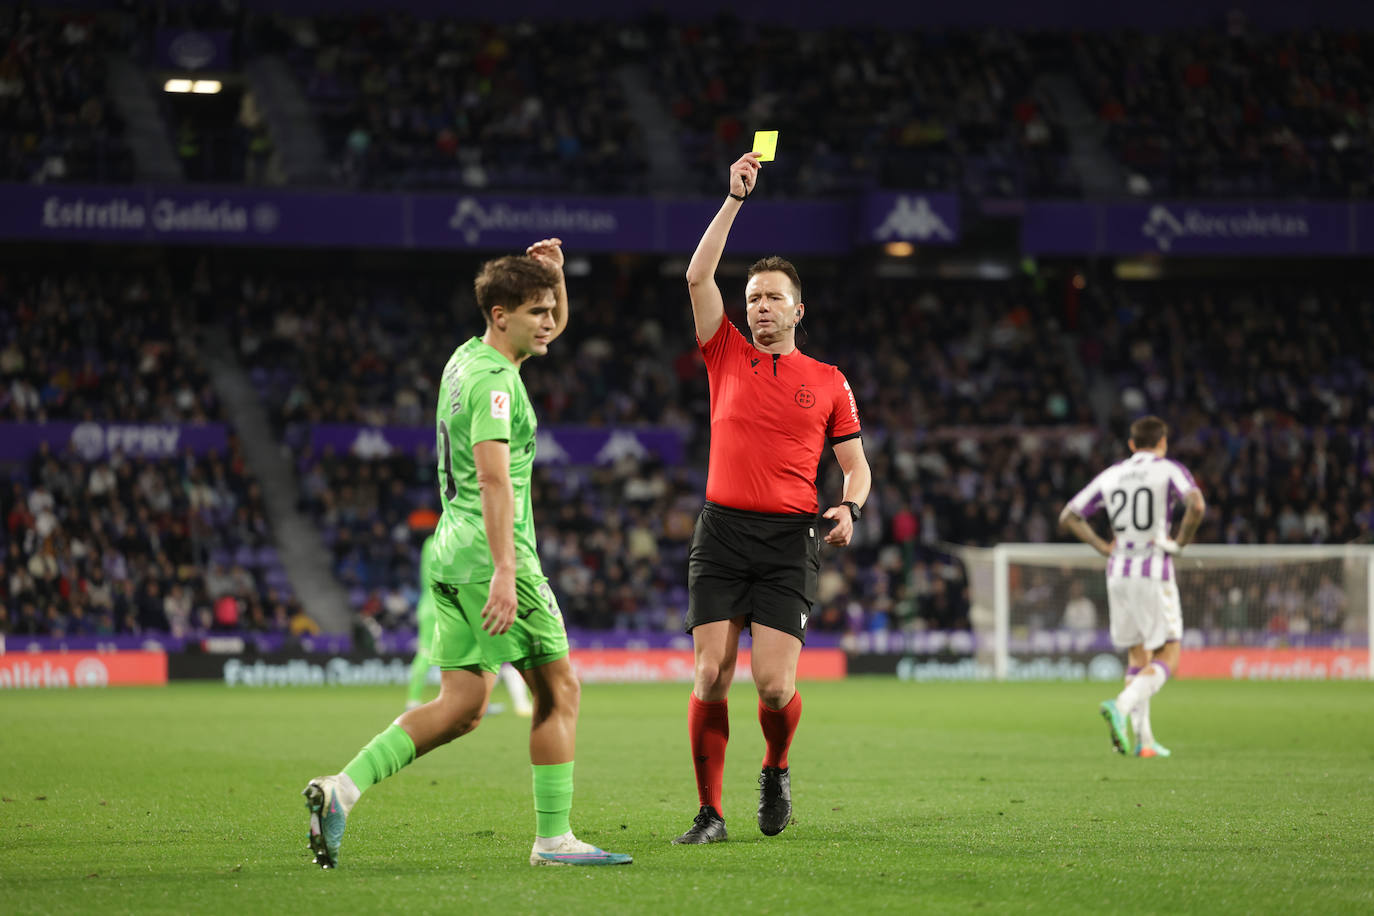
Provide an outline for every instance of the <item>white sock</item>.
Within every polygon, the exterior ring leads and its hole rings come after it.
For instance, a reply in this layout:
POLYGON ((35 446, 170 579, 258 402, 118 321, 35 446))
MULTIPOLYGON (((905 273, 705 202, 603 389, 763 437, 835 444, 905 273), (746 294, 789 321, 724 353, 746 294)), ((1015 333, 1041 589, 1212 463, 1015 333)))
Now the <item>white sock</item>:
POLYGON ((513 705, 516 711, 523 714, 532 711, 532 703, 527 686, 520 674, 512 665, 504 664, 500 670, 500 677, 511 697, 513 705))
POLYGON ((1136 743, 1143 746, 1152 744, 1154 740, 1150 718, 1150 697, 1147 695, 1139 701, 1136 707, 1132 712, 1132 721, 1136 737, 1136 743))
POLYGON ((1152 663, 1144 668, 1118 695, 1115 700, 1118 710, 1130 714, 1140 702, 1158 692, 1167 679, 1166 669, 1159 665, 1152 663))
POLYGON ((345 772, 337 774, 338 790, 336 797, 346 816, 360 798, 361 792, 355 782, 345 772))
POLYGON ((536 851, 545 852, 553 852, 566 842, 572 840, 576 840, 574 834, 570 831, 557 837, 536 837, 534 845, 536 851))
MULTIPOLYGON (((1140 743, 1141 725, 1141 715, 1138 707, 1127 712, 1133 734, 1136 736, 1137 743, 1140 743)), ((1124 683, 1123 689, 1129 686, 1136 676, 1136 674, 1131 674, 1126 676, 1124 683)))

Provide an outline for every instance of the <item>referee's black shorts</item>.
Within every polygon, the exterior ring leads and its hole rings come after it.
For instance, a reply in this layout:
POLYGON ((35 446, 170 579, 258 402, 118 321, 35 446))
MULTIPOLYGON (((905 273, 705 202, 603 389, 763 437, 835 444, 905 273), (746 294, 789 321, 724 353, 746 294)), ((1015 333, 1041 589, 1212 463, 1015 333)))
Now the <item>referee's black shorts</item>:
POLYGON ((794 635, 804 643, 806 626, 818 593, 819 563, 818 517, 814 515, 771 514, 734 509, 707 501, 696 523, 688 560, 689 605, 684 628, 689 633, 698 625, 745 615, 749 624, 757 623, 794 635))

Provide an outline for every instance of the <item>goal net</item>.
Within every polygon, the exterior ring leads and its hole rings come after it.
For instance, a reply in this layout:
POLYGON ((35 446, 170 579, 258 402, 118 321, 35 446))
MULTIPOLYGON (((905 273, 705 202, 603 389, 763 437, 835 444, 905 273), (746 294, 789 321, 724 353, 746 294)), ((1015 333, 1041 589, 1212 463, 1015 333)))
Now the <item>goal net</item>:
MULTIPOLYGON (((1253 679, 1299 678, 1318 679, 1368 678, 1372 669, 1370 634, 1374 624, 1374 546, 1233 546, 1192 544, 1176 559, 1175 568, 1184 626, 1181 672, 1184 676, 1253 679)), ((1027 665, 1053 663, 1070 675, 1106 680, 1120 678, 1124 652, 1112 646, 1109 636, 1104 559, 1084 545, 1005 544, 992 548, 956 548, 968 572, 971 614, 981 658, 998 679, 1017 679, 1027 665)))

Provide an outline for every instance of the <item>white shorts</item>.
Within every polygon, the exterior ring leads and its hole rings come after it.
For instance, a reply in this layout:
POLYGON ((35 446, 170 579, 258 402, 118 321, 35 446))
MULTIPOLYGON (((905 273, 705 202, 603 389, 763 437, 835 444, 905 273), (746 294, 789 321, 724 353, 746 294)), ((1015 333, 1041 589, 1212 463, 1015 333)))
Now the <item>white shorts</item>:
POLYGON ((1107 577, 1107 586, 1111 640, 1117 648, 1128 648, 1139 644, 1152 651, 1162 647, 1165 642, 1182 640, 1181 608, 1175 583, 1142 578, 1120 577, 1107 577))

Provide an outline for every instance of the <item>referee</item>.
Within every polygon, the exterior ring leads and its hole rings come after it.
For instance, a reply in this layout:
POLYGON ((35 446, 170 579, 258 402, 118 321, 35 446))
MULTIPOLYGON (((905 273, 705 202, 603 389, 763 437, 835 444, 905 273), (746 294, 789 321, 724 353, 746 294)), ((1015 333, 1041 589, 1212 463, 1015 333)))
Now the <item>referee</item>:
POLYGON ((807 622, 817 595, 820 537, 832 546, 847 546, 872 482, 862 445, 857 407, 850 386, 839 369, 801 354, 794 334, 805 313, 797 270, 784 258, 768 257, 750 266, 746 288, 747 314, 752 344, 725 318, 723 298, 713 278, 734 220, 756 181, 760 167, 755 153, 747 153, 730 167, 730 193, 699 242, 687 272, 697 338, 705 360, 710 387, 711 441, 705 505, 696 525, 689 556, 689 608, 684 628, 692 634, 695 654, 694 687, 689 702, 688 725, 700 806, 692 827, 673 841, 679 844, 709 844, 727 839, 721 804, 725 752, 729 733, 727 699, 736 666, 740 633, 748 627, 752 638, 752 672, 759 698, 758 715, 766 745, 760 778, 759 828, 766 836, 780 834, 791 818, 788 752, 803 706, 794 685, 807 622), (818 516, 816 473, 827 438, 845 475, 841 501, 818 516))

